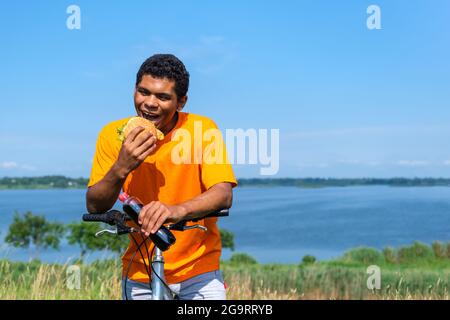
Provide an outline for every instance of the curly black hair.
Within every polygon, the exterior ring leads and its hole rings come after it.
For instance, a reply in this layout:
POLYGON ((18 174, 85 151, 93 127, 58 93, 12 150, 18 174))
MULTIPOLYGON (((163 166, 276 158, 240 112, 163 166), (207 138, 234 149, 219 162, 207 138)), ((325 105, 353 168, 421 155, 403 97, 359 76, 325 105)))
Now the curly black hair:
POLYGON ((175 81, 175 91, 178 98, 184 97, 187 93, 189 85, 189 74, 184 65, 177 57, 171 54, 155 54, 146 60, 141 66, 137 74, 136 81, 136 86, 139 84, 143 76, 147 74, 157 78, 165 78, 175 81))

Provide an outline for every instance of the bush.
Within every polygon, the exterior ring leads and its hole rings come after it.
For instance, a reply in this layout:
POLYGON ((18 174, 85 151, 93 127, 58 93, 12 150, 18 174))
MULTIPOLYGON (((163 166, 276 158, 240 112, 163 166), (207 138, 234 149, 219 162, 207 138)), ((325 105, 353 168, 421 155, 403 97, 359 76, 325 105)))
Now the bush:
POLYGON ((248 254, 244 253, 235 253, 231 256, 230 261, 231 263, 236 264, 240 264, 249 265, 258 264, 257 260, 248 254))
POLYGON ((384 257, 383 254, 376 249, 368 247, 359 247, 357 248, 356 248, 346 252, 344 256, 344 260, 366 264, 375 264, 380 263, 384 261, 384 257))
POLYGON ((450 259, 450 242, 448 242, 446 248, 446 257, 450 259))
POLYGON ((386 262, 391 263, 396 263, 397 261, 397 257, 395 249, 391 247, 385 247, 387 248, 383 249, 383 255, 386 262))
POLYGON ((432 248, 435 256, 437 258, 445 258, 446 256, 446 248, 444 244, 442 242, 438 241, 434 241, 432 244, 432 248))
POLYGON ((221 239, 222 247, 223 248, 228 248, 232 251, 234 251, 235 247, 234 240, 234 234, 231 232, 227 230, 223 229, 220 228, 219 230, 221 239))
POLYGON ((400 263, 407 262, 413 262, 419 260, 430 260, 434 258, 434 254, 432 249, 424 243, 416 241, 411 246, 407 246, 401 247, 398 251, 398 259, 400 263))
POLYGON ((314 256, 310 255, 305 255, 302 259, 302 264, 306 265, 307 264, 314 264, 316 262, 316 258, 314 256))

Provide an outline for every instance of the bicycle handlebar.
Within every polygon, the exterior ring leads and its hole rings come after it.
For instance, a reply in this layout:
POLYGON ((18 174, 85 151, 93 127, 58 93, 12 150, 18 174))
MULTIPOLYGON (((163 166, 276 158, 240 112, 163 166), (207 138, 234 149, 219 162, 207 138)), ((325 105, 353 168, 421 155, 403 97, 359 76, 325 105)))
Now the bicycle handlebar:
MULTIPOLYGON (((117 210, 112 210, 105 213, 93 213, 83 214, 82 220, 88 222, 102 222, 106 223, 110 225, 116 225, 118 221, 129 220, 127 215, 117 210)), ((224 209, 219 211, 213 212, 203 217, 193 219, 183 220, 185 222, 191 221, 196 222, 200 220, 205 218, 218 217, 222 217, 229 216, 229 209, 224 209)))
MULTIPOLYGON (((183 231, 195 228, 199 228, 207 231, 206 227, 200 225, 190 226, 186 226, 186 223, 190 221, 198 221, 205 218, 216 217, 221 217, 230 215, 227 209, 208 214, 204 217, 179 221, 179 222, 168 226, 167 228, 163 226, 154 234, 150 234, 150 238, 160 250, 165 251, 173 244, 174 244, 176 240, 174 236, 169 230, 183 231)), ((92 222, 103 222, 116 227, 116 231, 106 229, 97 233, 96 236, 104 232, 115 233, 119 235, 135 232, 138 232, 138 230, 127 225, 126 221, 131 219, 127 214, 117 210, 111 210, 105 213, 95 214, 83 214, 82 219, 83 221, 92 222)))

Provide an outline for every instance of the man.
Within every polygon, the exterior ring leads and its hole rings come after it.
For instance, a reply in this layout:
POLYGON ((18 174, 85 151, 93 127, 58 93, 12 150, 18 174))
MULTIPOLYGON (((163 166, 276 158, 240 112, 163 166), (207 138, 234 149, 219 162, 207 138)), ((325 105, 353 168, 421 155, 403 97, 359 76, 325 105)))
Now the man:
MULTIPOLYGON (((134 95, 134 102, 137 115, 152 121, 165 136, 163 140, 159 141, 140 127, 133 129, 122 144, 117 137, 117 129, 127 122, 128 118, 109 123, 101 130, 97 142, 91 175, 86 196, 87 208, 90 213, 107 211, 114 205, 121 190, 140 199, 144 204, 139 217, 141 232, 147 235, 155 232, 165 223, 200 217, 214 211, 232 207, 232 188, 237 185, 231 166, 226 159, 226 152, 222 137, 216 135, 214 147, 198 140, 203 139, 205 132, 218 131, 214 121, 202 116, 181 112, 187 101, 187 94, 189 83, 189 74, 180 60, 173 55, 157 54, 146 60, 138 70, 134 95), (180 131, 186 136, 196 137, 197 141, 183 141, 185 148, 180 148, 180 131), (205 161, 214 157, 214 152, 222 156, 223 161, 205 161), (181 164, 178 158, 183 151, 181 164)), ((198 222, 208 228, 208 232, 197 229, 182 232, 173 231, 177 241, 168 251, 164 252, 166 281, 180 299, 225 299, 225 289, 220 270, 221 241, 217 225, 217 218, 209 218, 198 222)), ((122 294, 129 299, 149 299, 151 294, 148 275, 145 264, 149 265, 148 258, 137 255, 132 259, 133 254, 137 250, 135 242, 131 240, 129 246, 122 258, 124 277, 129 261, 133 260, 128 274, 127 291, 122 294)), ((150 252, 154 244, 148 243, 150 252)))

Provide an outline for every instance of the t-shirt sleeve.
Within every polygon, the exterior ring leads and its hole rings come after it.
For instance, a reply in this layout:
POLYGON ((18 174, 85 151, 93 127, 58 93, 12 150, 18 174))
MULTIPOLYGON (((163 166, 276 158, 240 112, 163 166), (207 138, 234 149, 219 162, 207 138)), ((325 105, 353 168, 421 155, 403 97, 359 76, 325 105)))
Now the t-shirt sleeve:
POLYGON ((233 188, 238 185, 231 165, 228 159, 227 154, 226 146, 222 135, 216 124, 212 120, 204 121, 203 144, 202 142, 203 153, 201 165, 201 175, 202 183, 206 189, 208 189, 217 183, 226 182, 231 183, 233 188))
POLYGON ((107 130, 104 128, 100 133, 97 140, 96 144, 96 148, 93 160, 90 178, 88 185, 89 187, 99 182, 106 174, 110 169, 117 159, 118 151, 114 147, 111 142, 111 137, 108 137, 107 130))

